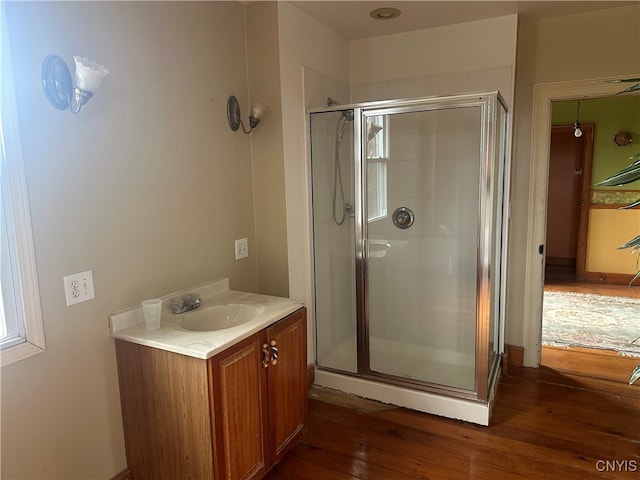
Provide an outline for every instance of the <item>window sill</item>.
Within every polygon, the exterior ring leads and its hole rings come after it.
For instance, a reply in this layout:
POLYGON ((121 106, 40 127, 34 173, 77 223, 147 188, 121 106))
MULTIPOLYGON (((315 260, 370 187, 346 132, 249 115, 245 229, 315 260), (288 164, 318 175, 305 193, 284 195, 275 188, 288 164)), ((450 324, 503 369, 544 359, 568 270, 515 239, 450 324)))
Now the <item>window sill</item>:
POLYGON ((45 351, 44 344, 40 345, 26 341, 8 348, 7 348, 0 353, 1 365, 3 367, 38 354, 45 351))

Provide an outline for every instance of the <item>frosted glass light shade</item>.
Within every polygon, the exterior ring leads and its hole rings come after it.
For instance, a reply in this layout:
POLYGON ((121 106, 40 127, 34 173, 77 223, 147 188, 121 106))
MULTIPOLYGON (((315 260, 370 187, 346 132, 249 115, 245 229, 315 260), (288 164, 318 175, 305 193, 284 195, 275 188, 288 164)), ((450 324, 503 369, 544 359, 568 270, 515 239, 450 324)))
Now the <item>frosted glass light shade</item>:
POLYGON ((254 100, 252 106, 250 114, 250 116, 255 118, 260 119, 263 117, 265 112, 267 108, 266 106, 254 100))
POLYGON ((79 89, 88 92, 95 93, 100 86, 104 77, 110 73, 106 67, 84 57, 74 56, 74 60, 76 65, 75 76, 75 86, 79 89))
POLYGON ((264 115, 267 109, 267 107, 260 103, 254 100, 252 105, 249 120, 251 130, 256 127, 260 122, 261 119, 264 115))

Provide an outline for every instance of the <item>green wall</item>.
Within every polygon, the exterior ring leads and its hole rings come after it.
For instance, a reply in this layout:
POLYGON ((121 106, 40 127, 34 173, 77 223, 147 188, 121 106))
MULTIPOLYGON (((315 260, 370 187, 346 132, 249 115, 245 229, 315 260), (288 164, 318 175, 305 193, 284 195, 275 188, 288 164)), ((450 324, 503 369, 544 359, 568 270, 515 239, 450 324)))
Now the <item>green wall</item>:
MULTIPOLYGON (((595 123, 594 157, 593 162, 592 178, 594 184, 606 178, 617 171, 629 165, 631 156, 640 153, 640 95, 622 95, 620 96, 580 100, 580 123, 595 123), (634 141, 628 146, 618 147, 613 141, 614 135, 621 130, 630 132, 634 141)), ((575 123, 577 100, 568 101, 552 102, 552 124, 557 126, 575 123)), ((640 180, 627 185, 618 187, 593 187, 599 190, 640 190, 640 180)))

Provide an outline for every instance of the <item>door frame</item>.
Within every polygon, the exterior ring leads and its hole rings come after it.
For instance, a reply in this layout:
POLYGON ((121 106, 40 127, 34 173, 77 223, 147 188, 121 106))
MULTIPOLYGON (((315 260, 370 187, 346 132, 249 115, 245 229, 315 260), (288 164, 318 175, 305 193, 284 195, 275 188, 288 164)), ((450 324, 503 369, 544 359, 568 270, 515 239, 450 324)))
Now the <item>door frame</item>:
POLYGON ((536 367, 540 366, 544 273, 544 254, 539 252, 539 246, 544 245, 546 240, 547 187, 549 164, 549 154, 551 131, 551 102, 555 100, 571 100, 609 96, 624 90, 626 85, 612 81, 618 79, 637 78, 640 74, 585 80, 537 84, 533 88, 532 132, 531 139, 531 154, 529 174, 529 186, 528 217, 526 244, 526 259, 524 285, 523 320, 523 366, 536 367))

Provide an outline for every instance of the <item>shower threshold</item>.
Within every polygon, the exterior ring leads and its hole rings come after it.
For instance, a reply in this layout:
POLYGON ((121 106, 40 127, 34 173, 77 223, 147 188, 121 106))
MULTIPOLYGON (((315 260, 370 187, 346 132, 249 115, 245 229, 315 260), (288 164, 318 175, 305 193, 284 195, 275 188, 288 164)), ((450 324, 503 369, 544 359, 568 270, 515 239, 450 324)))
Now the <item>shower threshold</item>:
MULTIPOLYGON (((398 348, 397 343, 373 337, 370 345, 375 357, 388 359, 378 370, 372 363, 371 369, 384 371, 387 375, 373 376, 360 376, 349 372, 356 372, 355 359, 349 353, 355 345, 355 337, 344 341, 327 355, 323 355, 322 366, 316 366, 314 384, 357 396, 423 412, 466 421, 482 425, 488 425, 494 396, 494 391, 490 392, 489 402, 485 402, 457 397, 453 394, 439 393, 420 386, 426 382, 416 381, 416 378, 429 378, 431 385, 449 386, 453 389, 473 390, 475 369, 473 367, 475 359, 473 355, 425 347, 411 348, 404 344, 405 362, 390 362, 391 358, 398 358, 392 352, 398 348), (389 380, 386 376, 406 379, 408 383, 389 380), (409 384, 415 380, 415 388, 409 384)), ((495 391, 498 382, 493 382, 495 391)))
POLYGON ((315 367, 314 385, 331 389, 373 400, 426 413, 469 422, 484 426, 488 426, 495 395, 496 381, 487 403, 457 398, 408 388, 360 377, 329 371, 315 367))

